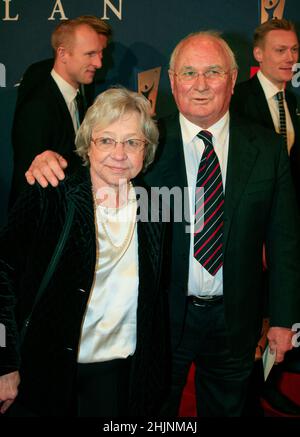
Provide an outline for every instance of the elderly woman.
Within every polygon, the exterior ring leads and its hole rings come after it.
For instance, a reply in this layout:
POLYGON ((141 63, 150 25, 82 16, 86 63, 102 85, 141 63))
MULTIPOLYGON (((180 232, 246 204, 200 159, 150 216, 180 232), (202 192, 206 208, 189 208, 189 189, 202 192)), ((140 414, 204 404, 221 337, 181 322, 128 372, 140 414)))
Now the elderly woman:
POLYGON ((136 191, 138 184, 136 177, 153 159, 158 139, 158 130, 150 114, 150 104, 143 96, 122 88, 112 88, 102 93, 88 111, 76 138, 77 152, 85 164, 79 172, 68 177, 56 188, 43 189, 38 185, 29 188, 15 205, 6 228, 2 232, 0 238, 0 322, 6 327, 6 348, 0 348, 0 396, 2 413, 9 408, 13 416, 88 416, 153 415, 157 412, 163 397, 167 363, 167 321, 161 277, 165 229, 162 222, 138 221, 136 191), (49 275, 49 263, 53 270, 49 275))

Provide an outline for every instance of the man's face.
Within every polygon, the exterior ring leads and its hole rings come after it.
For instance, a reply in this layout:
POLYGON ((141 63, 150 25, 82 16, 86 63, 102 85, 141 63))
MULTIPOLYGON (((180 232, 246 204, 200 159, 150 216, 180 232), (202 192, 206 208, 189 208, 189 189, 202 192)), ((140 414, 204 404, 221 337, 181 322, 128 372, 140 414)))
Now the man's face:
POLYGON ((206 129, 218 121, 227 112, 237 75, 237 71, 231 67, 229 58, 223 47, 218 40, 212 37, 203 35, 191 37, 183 43, 175 61, 174 72, 170 70, 169 75, 171 84, 172 92, 179 110, 186 118, 195 124, 206 129), (186 80, 187 76, 196 76, 191 80, 186 80))
POLYGON ((283 88, 284 83, 291 80, 293 75, 292 68, 293 64, 298 61, 298 40, 296 35, 293 31, 279 30, 273 30, 268 32, 261 46, 262 47, 255 47, 253 51, 255 59, 259 62, 262 73, 275 85, 280 89, 283 88))
POLYGON ((64 64, 64 79, 77 89, 80 84, 88 84, 92 82, 94 78, 97 69, 101 68, 102 64, 103 51, 107 44, 107 36, 99 34, 91 28, 85 25, 84 25, 77 28, 75 32, 74 39, 70 48, 65 48, 63 51, 63 55, 61 59, 64 64))

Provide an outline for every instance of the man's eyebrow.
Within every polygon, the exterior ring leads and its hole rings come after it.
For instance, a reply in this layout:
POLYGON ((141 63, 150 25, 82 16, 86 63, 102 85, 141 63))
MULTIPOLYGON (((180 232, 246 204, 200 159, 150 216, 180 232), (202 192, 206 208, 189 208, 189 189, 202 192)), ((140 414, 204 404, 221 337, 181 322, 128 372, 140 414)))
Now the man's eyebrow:
POLYGON ((181 68, 184 69, 195 69, 195 67, 187 65, 185 65, 181 68))
MULTIPOLYGON (((282 44, 278 43, 280 44, 275 44, 274 47, 277 48, 289 48, 290 46, 285 44, 282 44)), ((299 48, 299 44, 294 44, 294 45, 290 47, 293 48, 299 48)))
MULTIPOLYGON (((210 64, 212 65, 208 65, 204 68, 219 68, 223 69, 224 67, 219 64, 210 64)), ((183 65, 182 70, 184 69, 188 69, 195 70, 197 69, 193 66, 184 66, 183 65)))
POLYGON ((95 54, 98 52, 96 50, 93 50, 85 52, 85 54, 95 54))

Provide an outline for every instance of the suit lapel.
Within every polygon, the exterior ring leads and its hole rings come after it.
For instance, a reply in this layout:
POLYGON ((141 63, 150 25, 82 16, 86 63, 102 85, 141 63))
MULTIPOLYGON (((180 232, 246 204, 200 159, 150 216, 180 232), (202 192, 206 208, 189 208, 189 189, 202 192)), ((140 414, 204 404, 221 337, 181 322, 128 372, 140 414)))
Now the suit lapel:
POLYGON ((252 90, 251 95, 253 98, 252 103, 254 107, 255 114, 257 119, 260 120, 260 124, 264 125, 264 126, 269 128, 274 129, 274 124, 270 112, 267 100, 264 93, 263 89, 256 74, 250 81, 250 85, 252 90))
POLYGON ((299 123, 297 112, 297 101, 295 97, 292 93, 287 90, 285 94, 286 100, 286 101, 291 118, 292 122, 295 132, 296 134, 297 127, 299 123))
POLYGON ((160 139, 159 148, 156 157, 156 162, 152 170, 145 175, 145 180, 149 187, 166 187, 170 189, 170 203, 171 213, 177 222, 174 225, 178 231, 174 232, 179 240, 178 244, 183 247, 188 251, 190 234, 186 232, 186 225, 190 224, 184 219, 189 218, 189 214, 185 214, 184 211, 189 210, 188 197, 186 190, 187 185, 188 187, 182 138, 179 120, 179 114, 177 113, 165 118, 159 121, 160 139), (177 215, 174 217, 174 212, 177 215))
MULTIPOLYGON (((141 322, 141 314, 143 313, 144 309, 149 311, 158 289, 155 278, 159 277, 161 246, 164 226, 161 222, 161 210, 158 215, 158 221, 152 220, 152 213, 151 204, 154 203, 153 208, 159 208, 159 204, 154 200, 150 192, 148 192, 148 196, 142 195, 137 197, 138 202, 137 219, 138 246, 139 278, 138 316, 140 324, 141 322), (142 214, 141 211, 146 211, 148 212, 147 216, 142 214)), ((140 183, 139 185, 140 179, 136 179, 133 183, 135 187, 144 186, 140 183)))
POLYGON ((224 219, 224 251, 226 250, 226 246, 231 224, 232 218, 240 200, 250 176, 256 160, 258 152, 257 148, 252 143, 254 138, 242 124, 232 114, 230 120, 230 125, 228 161, 226 177, 225 194, 224 219))
POLYGON ((96 251, 95 232, 96 234, 95 223, 94 209, 91 180, 88 167, 82 167, 71 176, 70 181, 67 187, 66 197, 68 203, 72 202, 75 206, 74 225, 72 230, 73 236, 72 242, 78 251, 78 256, 82 256, 83 263, 87 253, 90 253, 94 268, 95 264, 96 256, 96 251))
POLYGON ((189 231, 190 225, 190 210, 191 206, 189 203, 187 173, 184 154, 182 137, 179 120, 179 115, 178 113, 167 123, 167 133, 166 142, 167 148, 165 158, 163 161, 165 165, 164 169, 163 180, 167 181, 168 187, 171 189, 178 186, 182 195, 178 198, 175 193, 174 198, 174 204, 171 203, 171 207, 173 214, 173 229, 174 237, 176 240, 176 247, 181 247, 184 254, 189 254, 190 241, 191 235, 189 231))
POLYGON ((183 188, 187 186, 187 180, 185 163, 182 138, 179 120, 179 113, 170 117, 167 120, 160 128, 160 141, 162 145, 164 158, 159 162, 160 166, 160 170, 162 173, 162 180, 163 184, 171 188, 175 186, 183 188))
POLYGON ((57 85, 51 75, 49 76, 50 86, 52 91, 51 91, 55 97, 56 100, 61 114, 63 114, 61 119, 65 120, 66 126, 70 134, 70 138, 75 137, 75 133, 72 118, 69 111, 64 98, 59 89, 57 85))

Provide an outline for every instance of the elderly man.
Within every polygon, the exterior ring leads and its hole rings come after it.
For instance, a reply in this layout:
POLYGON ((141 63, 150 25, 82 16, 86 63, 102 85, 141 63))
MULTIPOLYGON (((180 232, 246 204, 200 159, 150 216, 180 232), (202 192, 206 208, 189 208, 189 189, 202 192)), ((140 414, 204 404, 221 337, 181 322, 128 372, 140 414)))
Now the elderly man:
MULTIPOLYGON (((196 365, 197 414, 202 417, 223 416, 238 416, 242 414, 254 359, 254 353, 261 327, 263 307, 261 252, 265 241, 270 271, 270 327, 268 335, 271 350, 276 353, 276 361, 281 362, 286 351, 291 349, 292 325, 299 320, 299 293, 300 279, 299 264, 300 244, 298 212, 292 186, 286 149, 277 136, 229 113, 229 105, 237 75, 237 67, 233 53, 224 40, 216 33, 200 32, 188 36, 177 44, 171 57, 169 72, 172 90, 178 109, 177 113, 160 121, 160 150, 157 161, 145 177, 150 186, 189 187, 188 198, 189 211, 178 222, 178 209, 183 208, 178 199, 174 199, 172 206, 174 215, 172 235, 172 251, 169 293, 173 361, 171 387, 162 414, 175 415, 178 411, 181 395, 191 363, 196 365)), ((55 154, 48 152, 36 159, 27 174, 28 181, 32 183, 35 177, 45 186, 49 182, 55 185, 64 175, 55 154)))

